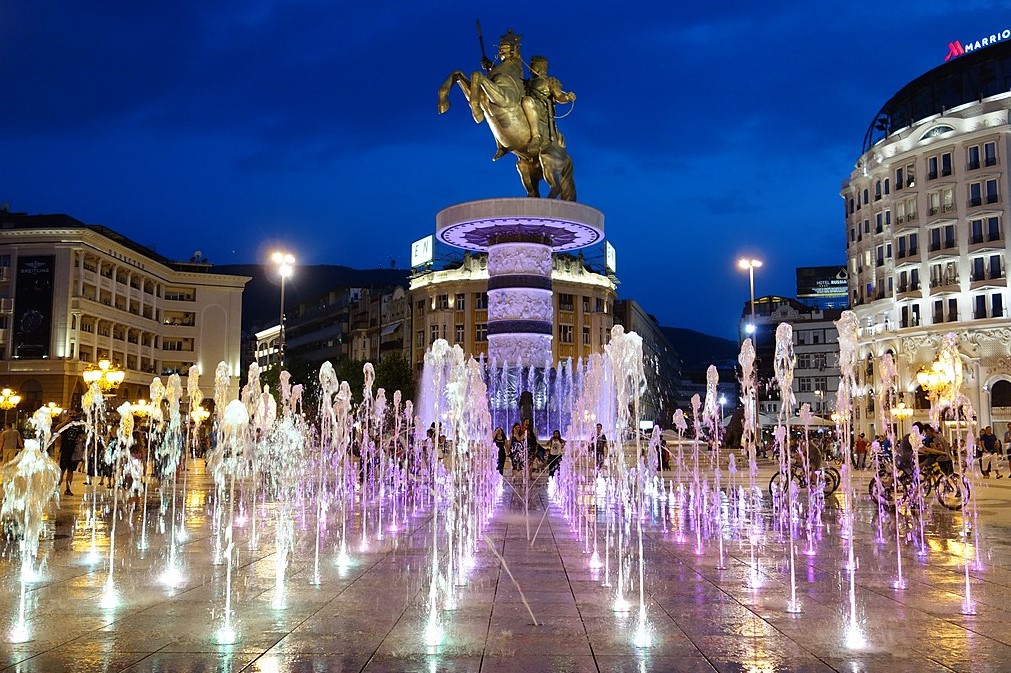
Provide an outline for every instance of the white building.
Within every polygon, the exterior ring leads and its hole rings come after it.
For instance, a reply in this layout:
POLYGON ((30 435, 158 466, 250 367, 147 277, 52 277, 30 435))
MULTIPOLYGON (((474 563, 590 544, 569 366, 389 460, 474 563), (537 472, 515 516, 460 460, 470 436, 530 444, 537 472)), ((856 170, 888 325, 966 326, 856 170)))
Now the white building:
POLYGON ((51 400, 66 408, 76 407, 85 388, 81 374, 91 365, 107 359, 126 372, 117 397, 130 400, 147 399, 152 378, 178 373, 185 378, 191 365, 198 365, 202 374, 201 385, 206 397, 212 397, 216 365, 222 361, 228 363, 233 396, 238 390, 242 290, 248 277, 216 274, 206 261, 174 262, 104 227, 85 224, 67 215, 29 215, 0 212, 0 385, 20 391, 24 399, 19 408, 26 413, 51 400))
POLYGON ((1011 322, 1008 318, 1006 267, 1008 248, 1009 187, 1008 159, 1011 148, 1011 98, 1006 81, 1011 72, 1011 43, 1002 43, 955 58, 910 83, 885 104, 868 131, 863 153, 841 191, 845 206, 850 302, 861 322, 861 396, 856 413, 856 426, 864 431, 881 430, 874 398, 878 394, 879 358, 891 352, 898 363, 898 391, 908 405, 917 407, 914 419, 926 419, 927 400, 916 380, 916 373, 936 359, 942 335, 952 331, 959 336, 968 393, 982 425, 1002 425, 1011 420, 1011 322))

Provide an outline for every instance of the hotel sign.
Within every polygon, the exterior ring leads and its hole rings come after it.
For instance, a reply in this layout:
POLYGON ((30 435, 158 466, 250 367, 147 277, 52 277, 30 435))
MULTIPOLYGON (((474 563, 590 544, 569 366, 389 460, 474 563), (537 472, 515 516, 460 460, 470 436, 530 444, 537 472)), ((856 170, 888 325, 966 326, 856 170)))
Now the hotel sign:
POLYGON ((947 62, 952 59, 1011 38, 1011 28, 973 40, 964 42, 960 41, 953 41, 948 44, 948 53, 943 60, 947 62))
POLYGON ((605 270, 613 274, 616 273, 616 252, 614 248, 610 243, 605 241, 605 270))

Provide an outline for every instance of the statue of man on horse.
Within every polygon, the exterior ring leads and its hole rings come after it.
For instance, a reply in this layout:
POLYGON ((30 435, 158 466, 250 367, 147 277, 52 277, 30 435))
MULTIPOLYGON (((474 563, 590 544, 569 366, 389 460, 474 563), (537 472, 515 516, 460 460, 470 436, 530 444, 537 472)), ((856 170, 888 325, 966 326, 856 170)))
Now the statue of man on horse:
POLYGON ((555 123, 554 104, 575 101, 575 94, 563 90, 560 81, 547 75, 547 58, 533 57, 530 64, 531 77, 524 80, 524 66, 520 50, 520 37, 510 29, 500 40, 496 64, 491 63, 485 56, 481 59, 486 72, 476 71, 468 78, 461 70, 450 74, 439 90, 439 113, 449 110, 449 93, 454 83, 460 87, 469 103, 475 122, 487 121, 499 149, 493 160, 512 152, 517 158, 517 168, 528 197, 540 197, 539 182, 543 179, 550 187, 548 198, 576 201, 572 162, 567 152, 564 138, 558 131, 555 123))

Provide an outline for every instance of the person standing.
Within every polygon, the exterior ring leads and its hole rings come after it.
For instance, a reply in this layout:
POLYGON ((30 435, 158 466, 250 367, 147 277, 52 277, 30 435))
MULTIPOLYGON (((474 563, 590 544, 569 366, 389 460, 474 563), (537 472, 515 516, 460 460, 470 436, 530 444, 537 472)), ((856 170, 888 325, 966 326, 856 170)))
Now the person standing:
POLYGON ((860 434, 855 444, 855 450, 854 467, 858 470, 864 470, 866 467, 866 461, 868 449, 868 443, 863 432, 860 434))
POLYGON ((2 463, 7 463, 13 460, 24 446, 23 438, 12 423, 8 423, 0 437, 0 457, 2 457, 2 463))
POLYGON ((61 470, 61 483, 65 482, 64 496, 73 496, 71 489, 78 456, 83 454, 83 445, 85 440, 83 428, 78 414, 71 414, 69 421, 60 434, 60 454, 59 463, 61 470))
POLYGON ((497 470, 501 476, 504 474, 504 468, 506 456, 506 437, 502 426, 495 429, 493 436, 493 442, 497 449, 497 470))
POLYGON ((594 442, 597 466, 598 470, 602 469, 606 455, 607 449, 607 438, 603 431, 602 424, 597 422, 596 426, 594 442))
POLYGON ((564 448, 565 440, 561 438, 559 430, 555 430, 550 440, 548 450, 548 462, 549 476, 554 476, 557 471, 559 465, 562 458, 564 448))

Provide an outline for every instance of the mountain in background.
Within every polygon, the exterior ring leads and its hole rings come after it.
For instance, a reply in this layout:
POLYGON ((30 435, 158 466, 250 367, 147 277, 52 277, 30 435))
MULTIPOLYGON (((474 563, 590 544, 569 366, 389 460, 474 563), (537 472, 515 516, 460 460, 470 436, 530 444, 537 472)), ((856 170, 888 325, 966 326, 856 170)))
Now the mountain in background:
POLYGON ((686 370, 722 363, 728 360, 736 360, 739 353, 739 345, 731 340, 706 334, 687 328, 661 326, 662 331, 679 355, 686 370))
MULTIPOLYGON (((334 288, 343 287, 365 288, 395 286, 407 287, 410 270, 393 268, 363 270, 333 265, 296 266, 294 274, 285 281, 285 304, 289 309, 299 303, 311 300, 334 288)), ((242 331, 247 332, 254 330, 261 330, 278 323, 280 310, 280 278, 273 266, 258 264, 213 265, 211 272, 251 277, 245 287, 242 299, 242 331)))

